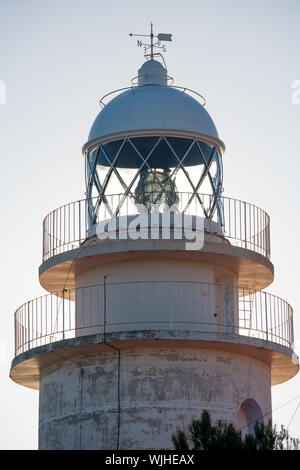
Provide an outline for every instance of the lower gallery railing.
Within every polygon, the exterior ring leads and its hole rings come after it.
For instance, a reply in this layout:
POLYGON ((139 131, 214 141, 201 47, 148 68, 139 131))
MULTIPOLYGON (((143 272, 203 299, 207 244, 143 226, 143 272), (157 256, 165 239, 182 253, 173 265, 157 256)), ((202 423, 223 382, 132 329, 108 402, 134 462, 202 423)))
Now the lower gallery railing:
POLYGON ((181 330, 211 333, 217 333, 221 335, 241 335, 273 342, 293 349, 293 311, 290 305, 278 297, 268 293, 251 289, 213 283, 175 281, 139 281, 141 282, 108 283, 62 291, 40 297, 23 304, 15 313, 15 354, 17 355, 36 347, 61 340, 98 333, 107 333, 121 331, 146 330, 181 330))

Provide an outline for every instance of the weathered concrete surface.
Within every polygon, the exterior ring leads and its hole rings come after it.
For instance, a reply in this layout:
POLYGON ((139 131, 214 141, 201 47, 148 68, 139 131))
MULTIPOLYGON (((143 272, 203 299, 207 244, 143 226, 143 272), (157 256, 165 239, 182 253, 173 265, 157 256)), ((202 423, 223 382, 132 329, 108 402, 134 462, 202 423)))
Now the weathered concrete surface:
POLYGON ((186 428, 193 418, 198 418, 204 408, 210 411, 213 419, 224 419, 238 423, 238 416, 241 405, 248 398, 255 400, 264 414, 271 410, 270 368, 260 360, 235 353, 191 347, 150 347, 129 345, 128 349, 123 349, 120 354, 120 381, 118 382, 118 351, 108 349, 107 344, 107 351, 87 356, 81 355, 60 361, 44 368, 41 373, 40 382, 40 417, 39 440, 40 449, 116 449, 118 436, 118 383, 120 396, 120 449, 165 449, 172 448, 171 435, 177 427, 186 428))
POLYGON ((87 336, 81 336, 51 343, 31 349, 15 357, 12 362, 10 374, 11 379, 17 383, 33 389, 39 389, 40 371, 47 366, 55 363, 62 358, 71 360, 80 354, 87 355, 100 352, 108 348, 107 342, 121 349, 128 349, 128 344, 154 346, 177 347, 177 348, 189 346, 222 351, 237 352, 257 359, 264 362, 271 370, 271 385, 276 385, 284 382, 295 376, 299 369, 299 357, 289 348, 266 340, 233 334, 224 334, 195 331, 163 330, 141 330, 137 331, 124 331, 104 334, 100 333, 87 336))

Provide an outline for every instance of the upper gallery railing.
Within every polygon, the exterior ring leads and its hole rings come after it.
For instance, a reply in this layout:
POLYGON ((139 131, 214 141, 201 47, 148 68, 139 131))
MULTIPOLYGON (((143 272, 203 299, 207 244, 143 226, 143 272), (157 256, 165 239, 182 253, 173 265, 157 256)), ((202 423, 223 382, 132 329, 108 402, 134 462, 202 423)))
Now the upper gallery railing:
POLYGON ((23 304, 15 313, 15 354, 17 355, 33 348, 66 339, 98 333, 145 330, 179 330, 212 333, 218 333, 220 338, 224 336, 240 335, 272 342, 293 349, 294 336, 293 331, 293 310, 289 304, 275 295, 249 288, 213 283, 177 281, 138 281, 130 282, 106 283, 57 292, 40 297, 23 304))
MULTIPOLYGON (((270 220, 268 214, 257 206, 231 198, 219 196, 217 204, 215 195, 197 194, 197 198, 191 193, 178 193, 178 213, 210 219, 220 224, 223 235, 231 244, 256 252, 268 258, 270 257, 270 220), (210 209, 205 211, 205 207, 210 209)), ((85 199, 70 203, 60 207, 46 216, 43 222, 43 261, 63 252, 78 248, 89 236, 88 232, 91 222, 88 215, 90 206, 97 206, 98 198, 85 199)), ((95 223, 113 216, 133 216, 139 214, 138 206, 125 194, 106 195, 99 206, 95 223)))

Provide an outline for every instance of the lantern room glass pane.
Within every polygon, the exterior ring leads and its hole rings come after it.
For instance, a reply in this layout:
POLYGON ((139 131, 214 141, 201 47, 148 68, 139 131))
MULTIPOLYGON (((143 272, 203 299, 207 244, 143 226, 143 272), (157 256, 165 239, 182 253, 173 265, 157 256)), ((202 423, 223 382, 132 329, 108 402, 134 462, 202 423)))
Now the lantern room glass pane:
POLYGON ((103 211, 100 206, 104 204, 109 205, 109 212, 119 214, 125 211, 124 207, 133 208, 135 203, 144 204, 148 211, 152 211, 155 204, 158 208, 177 204, 180 211, 185 211, 206 217, 212 217, 219 203, 216 199, 221 194, 222 186, 222 162, 218 150, 209 144, 188 138, 171 136, 147 136, 121 139, 100 145, 88 154, 87 163, 87 193, 89 198, 97 195, 89 205, 89 217, 90 223, 96 222, 103 211), (200 192, 211 196, 200 196, 200 192))
MULTIPOLYGON (((102 146, 105 153, 109 162, 109 164, 110 166, 113 162, 121 147, 123 143, 123 139, 121 140, 112 141, 110 142, 102 145, 102 146)), ((101 160, 100 159, 99 164, 103 164, 107 165, 106 160, 104 161, 101 160)))

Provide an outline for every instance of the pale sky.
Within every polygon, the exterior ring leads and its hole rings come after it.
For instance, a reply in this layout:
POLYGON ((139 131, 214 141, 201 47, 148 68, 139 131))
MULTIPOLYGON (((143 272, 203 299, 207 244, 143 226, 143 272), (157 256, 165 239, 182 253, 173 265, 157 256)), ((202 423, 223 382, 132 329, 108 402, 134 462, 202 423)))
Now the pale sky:
MULTIPOLYGON (((6 86, 6 104, 0 104, 1 200, 2 268, 1 272, 2 326, 0 332, 0 449, 37 449, 38 419, 38 392, 21 387, 9 379, 10 363, 13 357, 14 334, 13 313, 21 304, 45 293, 38 282, 38 270, 42 254, 42 219, 52 210, 61 205, 84 197, 84 164, 80 148, 86 142, 90 127, 99 110, 98 102, 101 96, 112 90, 128 86, 143 62, 143 52, 129 36, 130 32, 147 33, 152 19, 156 32, 174 33, 165 55, 169 75, 174 77, 176 85, 192 88, 207 97, 207 107, 227 148, 224 158, 224 195, 256 204, 268 212, 271 218, 271 259, 275 267, 275 282, 266 290, 283 298, 294 307, 296 352, 300 353, 299 243, 299 182, 300 104, 292 104, 292 83, 300 78, 299 48, 300 40, 300 0, 155 0, 151 2, 114 0, 0 0, 0 80, 6 86)), ((273 388, 273 409, 277 408, 300 395, 300 373, 295 379, 273 388)), ((288 425, 299 402, 300 397, 273 413, 274 423, 288 425)), ((290 426, 291 435, 300 437, 300 406, 290 426)))

